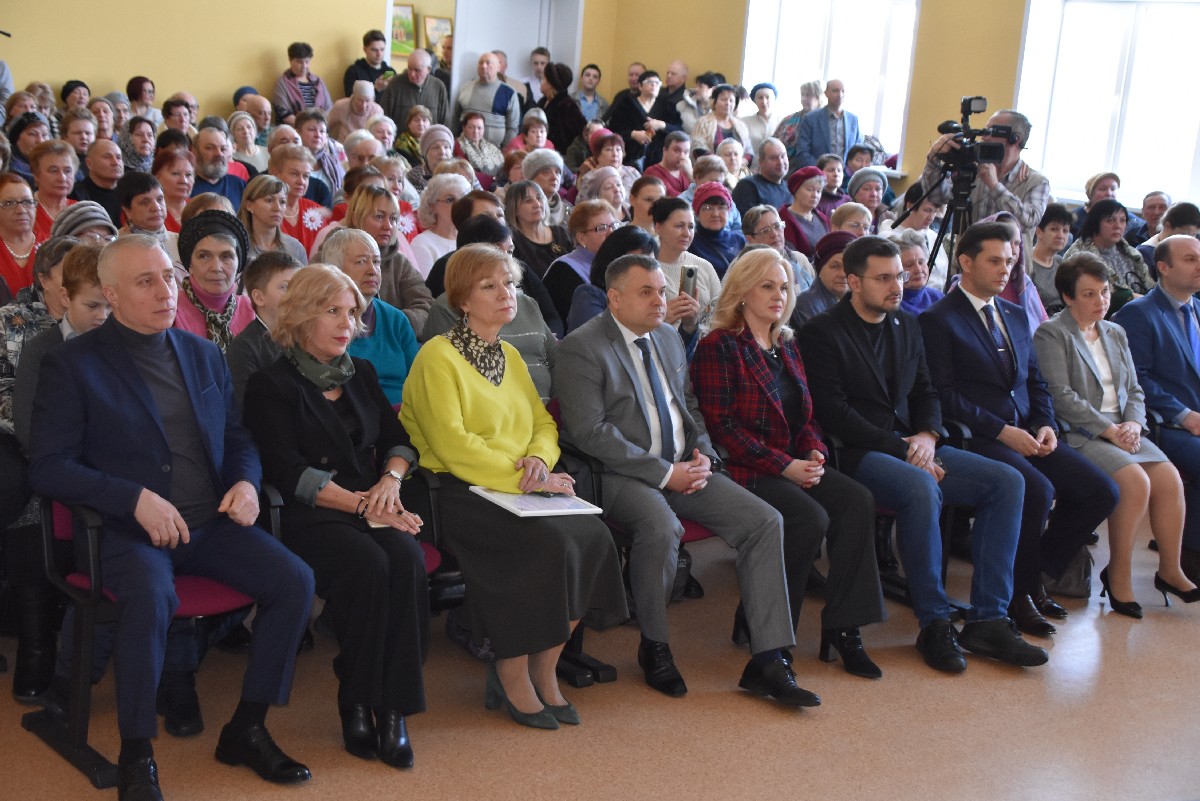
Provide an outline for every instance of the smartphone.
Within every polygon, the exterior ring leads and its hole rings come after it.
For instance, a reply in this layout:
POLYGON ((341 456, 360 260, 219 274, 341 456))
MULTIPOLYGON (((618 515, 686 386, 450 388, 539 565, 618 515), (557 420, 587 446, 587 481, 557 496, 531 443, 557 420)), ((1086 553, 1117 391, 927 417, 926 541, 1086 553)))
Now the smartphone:
POLYGON ((693 267, 685 267, 681 279, 680 291, 695 298, 695 287, 696 269, 693 267))

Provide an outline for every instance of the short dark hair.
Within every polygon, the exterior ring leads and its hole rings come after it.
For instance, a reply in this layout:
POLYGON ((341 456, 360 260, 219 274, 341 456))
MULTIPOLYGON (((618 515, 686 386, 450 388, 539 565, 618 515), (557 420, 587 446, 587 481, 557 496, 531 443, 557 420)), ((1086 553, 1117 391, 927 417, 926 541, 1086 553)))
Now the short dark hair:
POLYGON ((127 132, 132 135, 137 127, 144 124, 150 127, 152 134, 154 131, 154 123, 150 120, 144 117, 135 115, 131 117, 127 123, 126 128, 127 132))
POLYGON ((658 254, 658 240, 652 235, 637 225, 626 225, 613 232, 601 245, 594 257, 589 278, 591 284, 600 288, 605 289, 606 272, 609 265, 618 258, 631 254, 639 254, 656 258, 658 254))
POLYGON ((285 251, 265 251, 249 262, 241 276, 242 283, 246 294, 249 298, 253 290, 257 289, 262 291, 274 276, 285 269, 293 269, 303 267, 299 260, 285 251))
POLYGON ((664 196, 655 202, 650 208, 650 215, 654 223, 660 224, 666 221, 675 211, 689 210, 693 207, 685 200, 678 197, 668 197, 664 196))
POLYGON ((314 53, 313 49, 310 44, 303 42, 295 42, 288 46, 287 53, 288 59, 299 59, 312 58, 314 53))
POLYGON ((551 53, 548 48, 542 46, 538 46, 533 49, 530 54, 531 59, 533 55, 541 55, 545 56, 550 59, 551 53))
POLYGON ((127 209, 131 208, 133 200, 138 196, 162 187, 160 183, 151 173, 131 170, 126 172, 119 180, 115 188, 122 208, 127 209))
POLYGON ((140 102, 146 85, 154 85, 153 81, 149 78, 144 76, 134 76, 127 82, 126 89, 126 94, 132 103, 136 103, 140 102))
POLYGON ((197 131, 213 128, 221 131, 228 136, 230 134, 230 130, 226 120, 216 115, 212 115, 202 118, 196 125, 197 131))
POLYGON ((868 259, 872 256, 892 258, 900 258, 900 249, 892 242, 885 238, 874 235, 869 235, 857 238, 847 244, 843 253, 843 267, 846 274, 862 278, 868 266, 868 259))
POLYGON ((926 190, 920 181, 915 181, 905 192, 903 198, 903 204, 905 208, 911 207, 916 205, 926 190))
POLYGON ((611 289, 632 269, 636 267, 651 271, 660 269, 658 262, 654 257, 637 254, 628 254, 619 257, 611 262, 605 270, 605 289, 611 289))
POLYGON ((1054 285, 1057 292, 1062 296, 1073 299, 1078 281, 1081 276, 1087 275, 1105 282, 1109 281, 1109 270, 1107 264, 1097 255, 1087 252, 1078 252, 1062 262, 1057 269, 1054 279, 1054 285))
POLYGON ((460 228, 464 222, 473 216, 474 205, 476 201, 481 201, 493 203, 503 211, 503 203, 496 194, 485 190, 472 190, 456 201, 451 207, 451 219, 456 228, 460 228))
POLYGON ((1176 228, 1187 226, 1200 227, 1200 209, 1195 204, 1185 201, 1172 206, 1165 214, 1162 222, 1176 228))
POLYGON ((387 42, 387 37, 379 29, 370 29, 363 35, 362 42, 363 46, 366 47, 376 41, 387 42))
POLYGON ((590 69, 594 70, 602 77, 603 74, 601 68, 597 65, 593 63, 585 64, 580 71, 581 76, 583 72, 590 69))
POLYGON ((1074 221, 1072 213, 1067 209, 1065 205, 1058 203, 1051 203, 1047 205, 1042 217, 1036 228, 1043 231, 1048 225, 1055 223, 1063 224, 1070 227, 1074 221))
POLYGON ((655 70, 646 70, 639 76, 638 80, 639 84, 651 79, 659 79, 661 82, 661 77, 655 70))
POLYGON ((857 155, 861 153, 869 153, 873 159, 874 158, 875 152, 874 148, 864 144, 858 144, 851 146, 847 152, 846 159, 847 162, 853 159, 857 155))
POLYGON ((324 111, 319 108, 307 108, 295 114, 293 126, 298 133, 300 128, 309 122, 318 121, 324 124, 328 125, 328 119, 324 111))
POLYGON ((470 244, 502 244, 511 237, 511 231, 504 222, 486 214, 481 214, 466 218, 462 223, 457 225, 456 245, 460 248, 470 244))
POLYGON ((1013 238, 1013 230, 1008 224, 999 222, 979 222, 971 225, 961 234, 955 248, 954 259, 956 263, 959 257, 965 255, 973 259, 982 251, 983 243, 987 241, 998 240, 1009 244, 1013 238))
POLYGON ((825 153, 817 159, 816 166, 820 169, 824 170, 827 165, 833 162, 844 164, 842 157, 836 154, 830 153, 825 153))
POLYGON ((346 172, 343 181, 343 187, 344 195, 347 199, 356 191, 359 186, 369 179, 376 178, 384 179, 385 177, 381 171, 370 164, 366 164, 352 168, 346 172))
POLYGON ((191 141, 187 134, 172 128, 166 128, 157 136, 155 146, 156 153, 165 149, 172 148, 180 148, 185 150, 189 150, 191 146, 191 141))
POLYGON ((720 85, 726 83, 725 75, 712 71, 706 71, 697 76, 695 80, 695 84, 702 84, 711 88, 715 88, 720 85))
POLYGON ((1125 206, 1115 199, 1108 198, 1092 204, 1079 230, 1079 238, 1085 240, 1093 238, 1099 231, 1101 222, 1110 216, 1118 212, 1125 214, 1128 221, 1128 212, 1125 206))
POLYGON ((664 141, 664 149, 669 148, 674 142, 691 142, 691 137, 685 132, 681 130, 675 130, 667 134, 664 141))
POLYGON ((162 103, 162 112, 164 117, 169 117, 175 108, 182 107, 189 109, 190 113, 190 105, 186 100, 179 98, 170 98, 162 103))

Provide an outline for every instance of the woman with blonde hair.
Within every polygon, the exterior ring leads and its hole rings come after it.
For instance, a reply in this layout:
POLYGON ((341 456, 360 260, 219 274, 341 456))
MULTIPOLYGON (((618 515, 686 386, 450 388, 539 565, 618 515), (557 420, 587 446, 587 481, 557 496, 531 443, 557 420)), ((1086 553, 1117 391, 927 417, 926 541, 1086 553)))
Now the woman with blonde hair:
MULTIPOLYGON (((793 626, 798 623, 809 572, 824 540, 828 542, 829 572, 819 657, 831 662, 830 648, 838 652, 848 673, 875 679, 883 675, 864 650, 859 627, 884 619, 883 604, 873 545, 874 501, 864 486, 825 465, 828 452, 812 414, 812 402, 798 345, 787 323, 796 301, 790 265, 774 249, 752 249, 734 261, 726 275, 709 334, 697 346, 690 373, 696 396, 713 441, 727 449, 729 476, 778 510, 784 519, 784 558, 793 626)), ((734 640, 741 643, 749 633, 741 606, 735 618, 734 640)))
POLYGON ((237 216, 249 234, 250 244, 247 256, 247 264, 266 251, 285 251, 303 264, 307 261, 307 254, 303 246, 297 239, 282 232, 281 228, 287 204, 288 186, 283 181, 268 174, 261 174, 254 177, 245 188, 237 216))
POLYGON ((395 199, 387 189, 371 185, 361 185, 351 197, 343 223, 346 228, 359 229, 368 234, 378 245, 381 259, 378 295, 382 300, 404 312, 415 332, 422 331, 433 299, 415 265, 415 256, 409 243, 400 233, 398 207, 395 199))

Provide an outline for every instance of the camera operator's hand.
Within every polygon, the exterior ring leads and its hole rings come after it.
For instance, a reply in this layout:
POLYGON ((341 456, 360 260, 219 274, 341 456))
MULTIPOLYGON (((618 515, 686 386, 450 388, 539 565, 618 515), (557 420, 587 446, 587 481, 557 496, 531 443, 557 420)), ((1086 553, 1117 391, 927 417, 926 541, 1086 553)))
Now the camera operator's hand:
POLYGON ((952 133, 942 135, 934 141, 928 155, 928 160, 936 160, 938 156, 949 151, 961 148, 961 144, 955 139, 960 134, 952 133))
POLYGON ((978 177, 989 190, 993 190, 998 186, 999 180, 995 163, 982 163, 978 165, 978 177))

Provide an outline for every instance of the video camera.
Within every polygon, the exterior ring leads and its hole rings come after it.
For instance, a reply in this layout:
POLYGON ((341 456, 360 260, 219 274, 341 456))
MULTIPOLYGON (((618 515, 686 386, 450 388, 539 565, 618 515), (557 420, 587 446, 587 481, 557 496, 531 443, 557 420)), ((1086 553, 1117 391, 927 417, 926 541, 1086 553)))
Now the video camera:
POLYGON ((938 156, 946 169, 974 176, 977 172, 977 165, 987 163, 997 164, 1003 161, 1005 153, 1005 142, 989 142, 979 141, 980 137, 997 137, 1010 141, 1012 134, 1012 126, 994 126, 977 129, 971 128, 969 122, 971 115, 987 111, 987 101, 984 96, 962 97, 961 104, 961 123, 948 120, 940 124, 937 129, 940 134, 956 133, 954 140, 961 144, 961 148, 948 150, 938 156))

